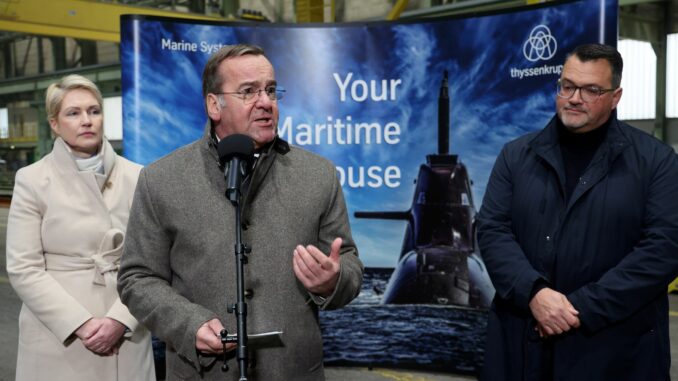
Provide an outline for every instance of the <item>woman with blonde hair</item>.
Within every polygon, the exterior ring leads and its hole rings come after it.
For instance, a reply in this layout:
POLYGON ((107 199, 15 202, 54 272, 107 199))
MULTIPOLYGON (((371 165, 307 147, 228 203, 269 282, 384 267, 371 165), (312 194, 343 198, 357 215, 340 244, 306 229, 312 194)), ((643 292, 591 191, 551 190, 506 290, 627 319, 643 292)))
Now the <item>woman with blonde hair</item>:
POLYGON ((137 322, 121 302, 116 291, 116 279, 132 197, 141 167, 117 155, 103 133, 102 95, 95 84, 86 78, 78 75, 69 75, 48 87, 46 94, 46 107, 49 124, 56 137, 52 152, 37 162, 18 170, 8 219, 7 242, 7 269, 12 286, 23 302, 19 318, 19 340, 16 376, 17 381, 46 380, 54 381, 93 380, 155 380, 149 332, 137 322))

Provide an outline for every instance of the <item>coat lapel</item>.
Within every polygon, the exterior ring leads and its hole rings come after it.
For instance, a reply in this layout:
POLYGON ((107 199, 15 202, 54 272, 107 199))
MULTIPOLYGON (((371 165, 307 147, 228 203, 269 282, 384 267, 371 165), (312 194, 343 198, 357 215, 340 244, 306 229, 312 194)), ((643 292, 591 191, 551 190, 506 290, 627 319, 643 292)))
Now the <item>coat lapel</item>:
POLYGON ((565 176, 564 165, 561 152, 559 146, 558 141, 556 121, 557 116, 554 116, 547 126, 540 132, 537 135, 529 144, 530 147, 535 153, 539 157, 548 165, 555 174, 558 181, 560 193, 563 198, 565 195, 565 176))
POLYGON ((613 118, 611 122, 605 139, 594 155, 589 165, 579 180, 579 182, 575 188, 567 208, 568 212, 577 201, 595 185, 601 181, 609 172, 615 159, 621 154, 621 152, 629 146, 629 141, 622 133, 618 125, 616 118, 613 118))
MULTIPOLYGON (((97 205, 104 214, 108 216, 108 207, 105 203, 102 193, 105 189, 101 189, 94 173, 87 171, 79 171, 70 151, 66 144, 61 138, 56 138, 53 149, 53 159, 56 172, 65 178, 70 178, 80 182, 84 187, 86 194, 91 202, 91 205, 97 205)), ((112 178, 111 174, 115 171, 115 154, 107 140, 104 139, 103 143, 102 151, 104 155, 104 167, 107 178, 112 178)))
MULTIPOLYGON (((217 143, 211 134, 211 128, 208 121, 203 136, 199 142, 199 150, 202 158, 205 174, 210 186, 214 189, 216 194, 225 194, 226 188, 226 181, 224 177, 224 172, 220 166, 217 148, 217 143)), ((227 198, 224 195, 224 200, 227 198)))
MULTIPOLYGON (((257 162, 253 172, 250 177, 243 186, 244 191, 241 207, 242 220, 246 223, 250 214, 250 210, 249 206, 253 203, 263 183, 278 155, 284 155, 290 151, 289 144, 284 140, 277 136, 268 149, 262 153, 257 162)), ((219 161, 215 138, 212 137, 212 130, 209 122, 200 143, 201 151, 207 177, 211 185, 218 193, 223 194, 226 189, 226 182, 224 178, 224 174, 220 166, 219 161)))
POLYGON ((250 221, 251 210, 250 207, 254 202, 261 189, 264 182, 274 163, 278 158, 278 156, 285 155, 290 151, 289 144, 284 140, 277 136, 276 135, 273 142, 266 151, 261 153, 261 155, 257 161, 255 168, 251 176, 250 182, 244 196, 243 221, 250 221))
MULTIPOLYGON (((620 129, 615 115, 613 115, 606 138, 596 152, 590 163, 573 192, 566 209, 566 214, 580 198, 607 175, 614 161, 629 144, 628 138, 624 136, 620 129)), ((556 115, 549 123, 529 144, 535 153, 552 168, 559 182, 561 194, 564 198, 565 171, 561 153, 558 142, 556 115)))

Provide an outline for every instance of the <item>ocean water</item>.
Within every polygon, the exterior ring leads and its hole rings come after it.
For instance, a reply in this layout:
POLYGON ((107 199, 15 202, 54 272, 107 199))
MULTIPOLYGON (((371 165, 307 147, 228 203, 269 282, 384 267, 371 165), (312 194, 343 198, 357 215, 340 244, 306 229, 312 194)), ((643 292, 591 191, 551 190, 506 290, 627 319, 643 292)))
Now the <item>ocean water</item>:
POLYGON ((321 311, 320 319, 324 342, 325 365, 346 365, 412 368, 470 374, 477 374, 482 364, 487 322, 487 311, 434 305, 379 305, 382 290, 384 290, 393 269, 382 269, 366 268, 361 293, 352 303, 341 309, 333 311, 321 311))
MULTIPOLYGON (((353 366, 408 368, 464 374, 477 375, 482 364, 487 322, 487 311, 432 305, 380 305, 381 294, 386 288, 392 269, 366 268, 360 295, 349 305, 337 311, 320 311, 320 322, 323 335, 325 364, 331 366, 353 366)), ((165 380, 165 345, 154 337, 153 343, 157 380, 165 380)), ((237 365, 231 360, 232 369, 237 369, 237 365)))

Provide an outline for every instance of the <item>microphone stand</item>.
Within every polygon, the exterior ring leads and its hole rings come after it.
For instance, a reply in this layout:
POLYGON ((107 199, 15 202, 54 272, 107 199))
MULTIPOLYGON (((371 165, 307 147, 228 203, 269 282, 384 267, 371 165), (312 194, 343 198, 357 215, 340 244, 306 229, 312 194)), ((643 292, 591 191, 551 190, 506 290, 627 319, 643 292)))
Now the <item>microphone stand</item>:
MULTIPOLYGON (((246 326, 247 308, 247 304, 244 297, 244 266, 248 260, 246 254, 251 252, 251 248, 242 243, 241 210, 241 196, 240 185, 236 188, 230 188, 226 190, 226 196, 235 207, 235 229, 236 237, 235 248, 237 281, 237 302, 227 307, 228 313, 235 313, 237 321, 237 337, 229 336, 225 329, 220 332, 221 341, 225 349, 226 343, 230 343, 237 342, 236 354, 236 358, 239 368, 239 381, 247 381, 248 354, 247 345, 247 330, 246 326)), ((227 371, 228 369, 226 362, 227 357, 224 350, 224 363, 222 366, 222 371, 227 371)), ((240 171, 240 166, 236 164, 233 169, 240 171)))

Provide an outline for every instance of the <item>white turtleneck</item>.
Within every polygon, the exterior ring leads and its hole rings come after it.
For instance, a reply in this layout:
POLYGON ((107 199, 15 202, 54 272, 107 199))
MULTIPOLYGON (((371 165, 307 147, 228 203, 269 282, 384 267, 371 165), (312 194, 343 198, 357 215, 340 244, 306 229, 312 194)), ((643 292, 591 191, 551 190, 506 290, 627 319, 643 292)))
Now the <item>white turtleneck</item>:
POLYGON ((79 171, 90 171, 104 175, 103 157, 99 151, 98 153, 88 158, 83 158, 73 155, 74 159, 79 171))
POLYGON ((72 156, 77 167, 80 172, 92 172, 99 188, 103 192, 106 186, 108 174, 105 173, 106 171, 104 164, 104 144, 102 144, 98 152, 94 155, 88 158, 84 158, 74 155, 73 150, 66 143, 66 146, 72 156))

